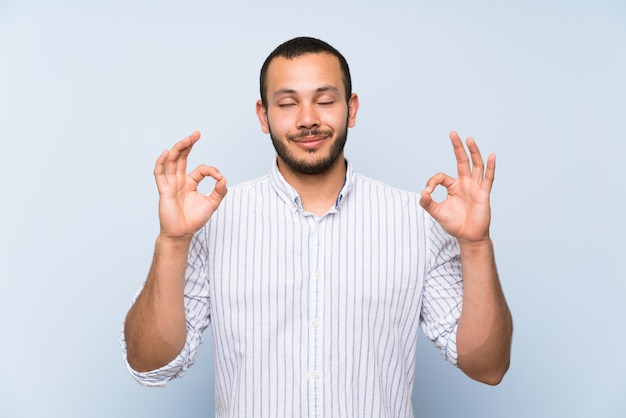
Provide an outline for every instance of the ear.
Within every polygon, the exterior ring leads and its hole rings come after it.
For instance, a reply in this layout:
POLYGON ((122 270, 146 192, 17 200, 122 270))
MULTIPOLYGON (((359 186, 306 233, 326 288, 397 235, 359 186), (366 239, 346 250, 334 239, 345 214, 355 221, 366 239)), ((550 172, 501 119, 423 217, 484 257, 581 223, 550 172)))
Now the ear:
POLYGON ((348 102, 348 127, 351 128, 355 126, 356 122, 356 116, 359 109, 359 104, 358 95, 354 93, 353 92, 348 102))
POLYGON ((260 99, 256 103, 256 113, 260 123, 261 127, 263 133, 267 134, 270 132, 269 129, 267 110, 260 99))

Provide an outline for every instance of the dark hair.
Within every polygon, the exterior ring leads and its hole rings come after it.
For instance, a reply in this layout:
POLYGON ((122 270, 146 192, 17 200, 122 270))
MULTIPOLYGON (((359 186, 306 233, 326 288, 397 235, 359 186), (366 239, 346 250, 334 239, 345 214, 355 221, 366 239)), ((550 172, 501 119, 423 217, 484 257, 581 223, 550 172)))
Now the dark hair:
POLYGON ((277 47, 266 59, 261 69, 260 76, 260 93, 263 106, 267 108, 267 97, 266 93, 267 85, 267 74, 268 68, 272 60, 278 57, 283 57, 290 60, 309 53, 315 54, 324 53, 330 54, 338 58, 343 75, 343 79, 346 96, 346 101, 349 101, 352 91, 351 79, 349 67, 347 61, 341 53, 329 44, 321 40, 309 37, 298 37, 285 42, 277 47))

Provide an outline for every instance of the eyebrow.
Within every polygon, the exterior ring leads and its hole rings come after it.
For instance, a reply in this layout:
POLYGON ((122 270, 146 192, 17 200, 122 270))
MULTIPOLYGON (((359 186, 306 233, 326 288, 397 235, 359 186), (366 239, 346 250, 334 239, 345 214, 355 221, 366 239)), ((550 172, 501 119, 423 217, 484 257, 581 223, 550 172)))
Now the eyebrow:
MULTIPOLYGON (((271 95, 275 98, 278 96, 284 95, 297 94, 297 90, 287 88, 283 88, 278 90, 271 95)), ((340 94, 340 92, 338 88, 331 86, 323 86, 316 89, 315 92, 318 93, 330 92, 333 93, 340 94)))

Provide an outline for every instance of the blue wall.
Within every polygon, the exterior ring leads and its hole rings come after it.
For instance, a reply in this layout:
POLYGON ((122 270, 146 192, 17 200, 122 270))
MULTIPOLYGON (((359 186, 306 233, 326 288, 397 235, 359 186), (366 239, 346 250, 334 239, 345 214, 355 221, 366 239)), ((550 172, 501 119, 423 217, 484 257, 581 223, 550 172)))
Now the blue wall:
POLYGON ((501 385, 494 388, 474 383, 440 359, 426 338, 419 342, 414 402, 419 417, 626 417, 626 332, 626 275, 621 262, 625 248, 624 185, 626 98, 626 5, 621 1, 488 1, 294 2, 107 1, 0 1, 0 359, 0 417, 208 417, 213 411, 213 375, 209 334, 195 368, 165 389, 146 389, 133 382, 124 367, 117 341, 130 300, 147 273, 158 225, 152 167, 160 151, 197 128, 204 134, 190 162, 216 164, 232 184, 266 173, 273 155, 269 138, 261 133, 254 113, 259 65, 274 46, 295 35, 314 35, 330 42, 347 55, 361 102, 358 124, 351 132, 346 153, 358 171, 402 188, 420 191, 428 177, 438 171, 454 172, 454 159, 446 136, 451 129, 475 137, 483 150, 498 155, 492 229, 503 286, 515 318, 512 368, 501 385))

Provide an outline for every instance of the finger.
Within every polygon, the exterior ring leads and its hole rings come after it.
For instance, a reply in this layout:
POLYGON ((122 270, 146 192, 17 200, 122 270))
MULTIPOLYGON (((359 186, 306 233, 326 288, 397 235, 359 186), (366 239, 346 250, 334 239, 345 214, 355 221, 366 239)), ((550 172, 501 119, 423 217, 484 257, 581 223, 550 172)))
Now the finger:
POLYGON ((217 168, 210 166, 204 165, 200 165, 195 169, 189 173, 189 177, 197 184, 205 178, 207 177, 211 177, 218 181, 222 179, 223 175, 221 174, 217 168))
POLYGON ((216 184, 210 194, 206 196, 212 203, 215 209, 219 205, 224 197, 227 193, 226 180, 217 168, 204 165, 200 165, 188 175, 196 184, 196 189, 198 183, 207 177, 211 177, 216 180, 216 184))
POLYGON ((459 178, 469 176, 471 175, 471 172, 469 163, 469 159, 466 152, 462 142, 457 132, 453 130, 450 134, 450 139, 452 143, 455 155, 457 162, 457 170, 459 178))
POLYGON ((489 154, 487 161, 487 164, 484 177, 483 185, 487 191, 491 191, 493 183, 495 178, 496 158, 495 154, 489 154))
POLYGON ((472 177, 476 182, 480 184, 483 180, 484 168, 484 164, 482 156, 478 147, 474 139, 469 136, 466 141, 471 158, 472 162, 472 177))
POLYGON ((168 158, 169 154, 169 150, 164 150, 158 158, 155 165, 154 172, 155 179, 159 188, 167 183, 167 179, 165 175, 165 164, 168 158))
POLYGON ((426 190, 421 192, 421 196, 419 202, 420 206, 428 213, 434 218, 437 219, 436 214, 438 210, 439 203, 435 202, 432 198, 431 193, 426 190))
POLYGON ((432 194, 437 186, 442 186, 447 189, 453 185, 456 180, 452 177, 444 173, 440 172, 431 177, 427 182, 425 187, 425 191, 432 194))
POLYGON ((185 142, 190 144, 181 148, 179 158, 180 162, 177 166, 177 170, 179 174, 186 174, 187 158, 196 142, 200 139, 200 131, 194 131, 191 135, 185 138, 185 142))
POLYGON ((187 156, 188 156, 193 146, 200 138, 200 134, 198 131, 194 131, 190 136, 186 137, 174 145, 170 151, 168 159, 165 165, 165 171, 167 175, 184 174, 186 173, 187 156))

